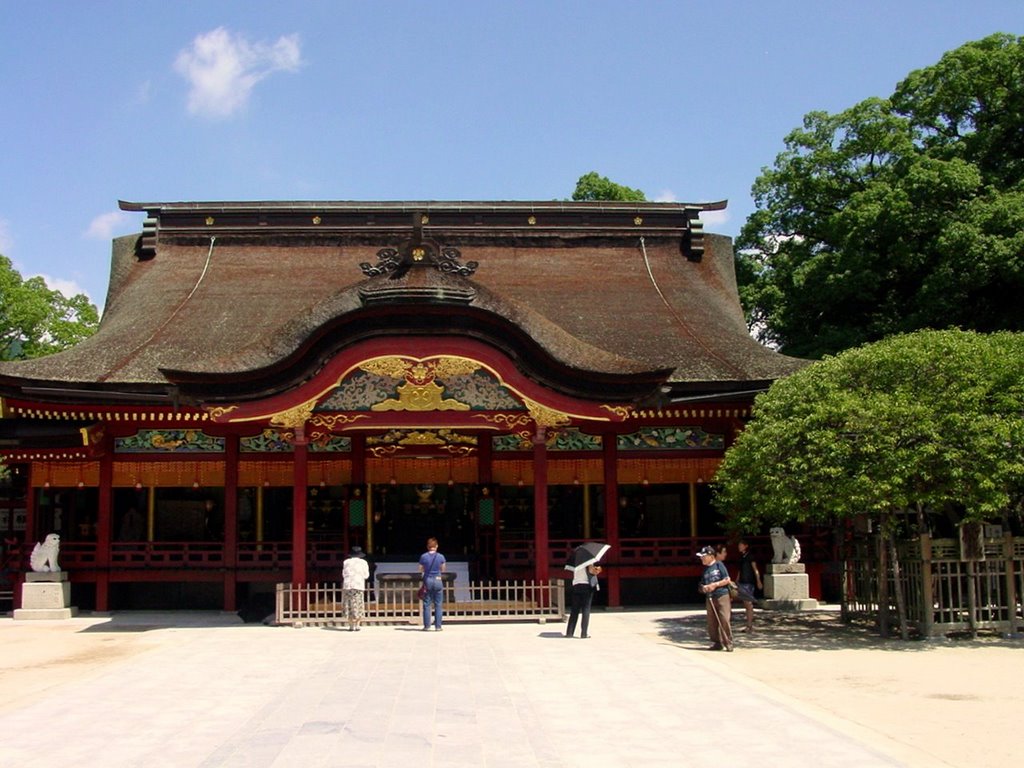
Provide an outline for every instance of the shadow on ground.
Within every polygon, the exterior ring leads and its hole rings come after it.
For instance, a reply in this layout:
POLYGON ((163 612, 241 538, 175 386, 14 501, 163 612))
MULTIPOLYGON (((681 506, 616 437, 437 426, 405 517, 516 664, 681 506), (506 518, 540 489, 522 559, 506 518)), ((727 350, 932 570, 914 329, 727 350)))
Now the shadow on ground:
MULTIPOLYGON (((1024 639, 1020 635, 1005 637, 996 633, 981 633, 974 639, 968 635, 903 641, 898 638, 898 628, 894 629, 895 637, 882 638, 873 619, 860 618, 844 622, 839 611, 833 610, 795 612, 772 611, 756 611, 753 633, 743 633, 744 620, 742 612, 734 611, 732 623, 736 648, 816 651, 868 649, 902 652, 925 651, 939 644, 944 645, 1024 648, 1024 639)), ((659 635, 670 642, 692 649, 706 649, 709 645, 705 614, 693 613, 676 617, 668 617, 657 620, 659 635)))
POLYGON ((214 611, 117 611, 109 615, 83 614, 79 617, 95 619, 97 621, 79 631, 92 634, 103 633, 131 633, 173 628, 178 629, 228 627, 242 626, 243 622, 239 616, 233 613, 214 611))

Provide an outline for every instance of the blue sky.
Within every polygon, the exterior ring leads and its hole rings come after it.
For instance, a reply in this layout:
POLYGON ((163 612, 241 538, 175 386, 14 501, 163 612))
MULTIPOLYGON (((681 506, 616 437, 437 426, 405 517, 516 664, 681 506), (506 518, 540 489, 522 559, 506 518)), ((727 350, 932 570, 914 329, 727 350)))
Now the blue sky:
POLYGON ((592 170, 645 192, 649 199, 694 202, 729 199, 726 213, 705 218, 706 229, 734 236, 753 208, 749 188, 762 168, 772 164, 786 134, 811 110, 839 111, 871 96, 886 96, 909 71, 934 64, 945 51, 996 31, 1024 34, 1024 1, 887 0, 718 2, 500 1, 450 2, 200 2, 0 0, 0 249, 24 276, 39 274, 65 293, 85 292, 102 308, 109 276, 110 237, 140 230, 142 215, 119 213, 116 201, 309 200, 544 200, 569 198, 580 175, 592 170))

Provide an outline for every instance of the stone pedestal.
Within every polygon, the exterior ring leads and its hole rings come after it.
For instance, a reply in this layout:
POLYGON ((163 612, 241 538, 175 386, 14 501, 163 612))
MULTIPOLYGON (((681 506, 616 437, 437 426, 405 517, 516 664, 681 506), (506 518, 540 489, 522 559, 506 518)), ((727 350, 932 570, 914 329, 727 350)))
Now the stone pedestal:
POLYGON ((14 610, 13 615, 14 620, 57 619, 66 619, 77 615, 77 608, 70 606, 70 586, 67 571, 55 572, 31 572, 26 574, 26 580, 22 587, 21 608, 14 610))
POLYGON ((778 610, 815 610, 818 606, 818 601, 809 597, 809 583, 804 564, 800 563, 788 564, 773 563, 767 566, 764 582, 765 599, 762 603, 762 608, 778 610))

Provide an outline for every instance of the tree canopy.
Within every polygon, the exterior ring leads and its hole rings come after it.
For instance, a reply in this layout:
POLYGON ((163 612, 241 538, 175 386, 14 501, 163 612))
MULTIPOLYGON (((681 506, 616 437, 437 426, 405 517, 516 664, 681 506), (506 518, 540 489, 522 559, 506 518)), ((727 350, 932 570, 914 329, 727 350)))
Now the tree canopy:
POLYGON ((592 201, 596 200, 619 201, 645 201, 646 197, 642 191, 618 184, 605 177, 599 175, 595 170, 580 177, 577 183, 572 199, 576 201, 592 201))
POLYGON ((785 149, 754 183, 755 209, 737 239, 737 274, 748 321, 761 340, 797 356, 818 357, 891 335, 926 328, 961 328, 981 331, 1024 330, 1024 317, 1018 298, 1024 291, 1024 38, 998 33, 946 53, 936 65, 910 73, 888 98, 870 98, 837 114, 812 112, 785 139, 785 149))
POLYGON ((98 310, 83 293, 66 298, 60 291, 49 289, 42 277, 23 278, 6 257, 0 255, 0 360, 11 360, 38 357, 70 347, 94 333, 98 325, 98 310))
POLYGON ((754 417, 727 453, 716 478, 716 502, 733 529, 755 531, 761 526, 791 521, 829 523, 863 513, 885 517, 897 512, 921 509, 960 521, 977 521, 1020 513, 1024 488, 1024 333, 983 334, 952 330, 924 331, 894 337, 829 357, 777 382, 755 401, 754 417))

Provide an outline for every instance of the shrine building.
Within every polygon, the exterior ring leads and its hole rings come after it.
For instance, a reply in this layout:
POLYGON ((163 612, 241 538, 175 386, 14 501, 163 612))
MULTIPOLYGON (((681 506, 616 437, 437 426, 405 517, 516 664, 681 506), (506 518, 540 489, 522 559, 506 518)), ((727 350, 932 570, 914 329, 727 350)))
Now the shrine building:
POLYGON ((462 561, 474 580, 556 577, 573 546, 588 539, 609 542, 604 598, 609 605, 680 601, 679 584, 697 574, 696 547, 724 535, 708 489, 725 450, 743 427, 756 394, 804 363, 763 347, 749 336, 738 298, 730 238, 703 232, 700 215, 725 203, 549 202, 225 202, 121 203, 121 210, 145 214, 140 233, 114 239, 109 288, 98 333, 73 348, 44 358, 0 364, 0 453, 11 471, 0 496, 0 534, 22 571, 31 545, 53 531, 61 535, 61 566, 72 576, 76 604, 99 610, 153 607, 200 607, 230 610, 279 583, 336 581, 349 546, 360 544, 376 563, 415 561, 433 535, 450 561, 462 561))

